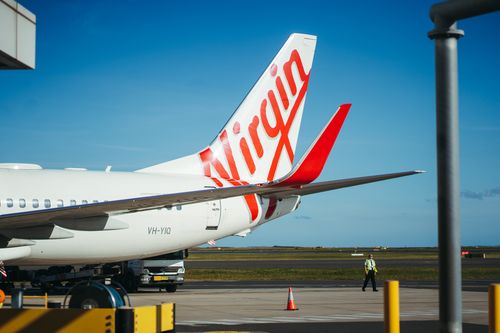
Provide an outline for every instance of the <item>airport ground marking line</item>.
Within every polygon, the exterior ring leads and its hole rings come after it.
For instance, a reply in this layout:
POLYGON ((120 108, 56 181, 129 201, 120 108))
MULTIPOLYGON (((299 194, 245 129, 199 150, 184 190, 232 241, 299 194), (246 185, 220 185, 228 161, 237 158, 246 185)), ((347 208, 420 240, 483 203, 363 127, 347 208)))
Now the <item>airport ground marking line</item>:
POLYGON ((487 310, 473 309, 466 309, 462 311, 464 312, 462 313, 488 313, 488 311, 487 310))
POLYGON ((220 321, 222 322, 220 323, 223 323, 223 325, 239 325, 240 323, 240 322, 228 319, 224 319, 220 321))
MULTIPOLYGON (((373 318, 378 319, 383 317, 383 314, 373 313, 359 313, 361 314, 349 315, 347 314, 343 315, 321 316, 312 316, 290 317, 283 316, 279 317, 259 318, 242 318, 238 320, 223 319, 212 321, 205 321, 201 320, 193 321, 180 321, 176 324, 181 325, 192 326, 212 324, 213 325, 236 325, 258 323, 283 323, 306 322, 318 322, 341 321, 350 321, 362 319, 371 319, 373 318)), ((432 310, 428 311, 411 311, 400 313, 401 317, 417 317, 437 316, 439 312, 438 310, 432 310)), ((483 310, 470 309, 462 311, 465 314, 483 314, 488 312, 483 310)))
POLYGON ((345 314, 347 315, 338 314, 340 315, 321 316, 304 316, 299 318, 306 320, 307 322, 308 320, 317 321, 321 320, 325 321, 329 321, 333 319, 345 319, 354 320, 358 318, 358 316, 350 315, 345 314))
MULTIPOLYGON (((224 319, 213 321, 181 321, 176 324, 180 325, 191 325, 193 326, 207 324, 235 325, 241 324, 264 323, 283 323, 306 322, 326 322, 334 320, 353 320, 360 319, 359 316, 338 315, 336 316, 318 316, 290 317, 281 317, 259 318, 242 318, 236 321, 227 319, 223 320, 224 319)), ((363 318, 380 318, 383 316, 376 314, 371 314, 363 318)))
POLYGON ((314 316, 304 317, 304 320, 305 318, 307 322, 313 321, 314 322, 325 322, 336 321, 353 320, 358 319, 348 315, 336 315, 334 316, 314 316))
MULTIPOLYGON (((219 321, 183 321, 185 322, 179 321, 181 322, 177 322, 176 325, 192 326, 207 325, 218 325, 223 324, 224 326, 224 323, 219 321)), ((235 325, 237 325, 242 324, 238 322, 237 321, 235 325)))
MULTIPOLYGON (((264 323, 262 324, 271 323, 284 323, 297 322, 283 319, 265 318, 260 319, 256 318, 253 318, 255 319, 245 321, 245 323, 251 324, 256 323, 264 323)), ((299 322, 301 322, 300 320, 299 322)))

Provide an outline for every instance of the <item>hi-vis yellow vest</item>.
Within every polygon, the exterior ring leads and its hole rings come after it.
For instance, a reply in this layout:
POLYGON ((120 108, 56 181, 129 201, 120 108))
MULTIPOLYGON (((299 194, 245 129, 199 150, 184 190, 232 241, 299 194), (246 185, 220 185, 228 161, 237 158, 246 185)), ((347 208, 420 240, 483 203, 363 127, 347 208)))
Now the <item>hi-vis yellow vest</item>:
POLYGON ((369 271, 370 270, 375 270, 373 271, 377 272, 375 260, 371 259, 366 259, 365 262, 365 269, 369 271))

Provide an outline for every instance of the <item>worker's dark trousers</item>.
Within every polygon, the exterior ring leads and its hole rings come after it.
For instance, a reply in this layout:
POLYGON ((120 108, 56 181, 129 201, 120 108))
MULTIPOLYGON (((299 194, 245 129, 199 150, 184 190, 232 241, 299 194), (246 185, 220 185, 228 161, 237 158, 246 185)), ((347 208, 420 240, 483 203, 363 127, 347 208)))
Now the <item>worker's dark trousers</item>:
POLYGON ((372 286, 373 290, 376 290, 376 287, 375 274, 374 270, 369 270, 367 276, 366 274, 365 280, 363 286, 363 290, 365 289, 367 285, 369 280, 371 279, 372 286))

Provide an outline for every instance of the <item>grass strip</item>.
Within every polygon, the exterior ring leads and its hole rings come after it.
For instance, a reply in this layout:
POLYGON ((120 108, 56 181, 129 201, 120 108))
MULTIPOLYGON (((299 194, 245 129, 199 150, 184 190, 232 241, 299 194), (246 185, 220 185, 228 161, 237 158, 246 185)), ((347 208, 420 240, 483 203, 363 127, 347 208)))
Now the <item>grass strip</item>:
MULTIPOLYGON (((363 253, 366 255, 359 257, 353 256, 349 253, 297 253, 223 253, 215 253, 191 254, 188 259, 188 261, 195 261, 236 260, 320 260, 324 259, 349 260, 358 259, 363 261, 369 252, 363 253)), ((437 260, 438 256, 437 253, 375 253, 375 259, 382 259, 431 260, 437 260)))
MULTIPOLYGON (((320 281, 345 280, 360 280, 364 279, 364 274, 362 269, 352 268, 334 269, 306 268, 277 268, 247 269, 197 269, 195 268, 186 270, 186 280, 243 281, 241 280, 262 281, 309 281, 313 280, 320 281)), ((376 276, 378 280, 394 279, 399 280, 432 281, 437 281, 438 277, 438 269, 430 267, 387 267, 376 276)), ((487 267, 483 268, 473 267, 465 267, 463 270, 463 280, 500 279, 500 267, 487 267)))
MULTIPOLYGON (((367 258, 368 253, 374 253, 375 259, 390 260, 438 260, 438 254, 431 252, 420 253, 416 252, 412 253, 400 253, 382 252, 378 253, 368 252, 363 252, 364 256, 352 256, 351 253, 325 252, 299 252, 293 253, 289 252, 281 253, 277 252, 251 253, 237 253, 215 252, 213 253, 194 253, 189 255, 188 261, 214 261, 221 260, 225 261, 232 260, 313 260, 326 260, 330 259, 341 260, 354 260, 358 259, 361 261, 367 258)), ((500 253, 487 253, 485 258, 500 258, 500 253)))

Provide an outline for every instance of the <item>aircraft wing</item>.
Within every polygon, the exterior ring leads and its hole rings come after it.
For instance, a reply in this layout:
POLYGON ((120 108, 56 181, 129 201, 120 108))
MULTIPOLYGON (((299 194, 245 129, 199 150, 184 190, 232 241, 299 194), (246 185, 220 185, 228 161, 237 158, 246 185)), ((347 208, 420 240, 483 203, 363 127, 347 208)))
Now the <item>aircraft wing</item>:
POLYGON ((320 182, 302 185, 298 187, 279 190, 275 187, 275 191, 269 195, 279 198, 283 198, 293 195, 301 195, 301 196, 348 187, 360 185, 375 182, 396 178, 417 174, 425 172, 418 170, 395 173, 377 175, 353 178, 329 181, 320 182))
POLYGON ((258 185, 241 185, 243 186, 234 187, 207 189, 185 192, 151 196, 131 198, 97 203, 24 212, 0 215, 0 230, 5 229, 29 227, 51 223, 56 220, 65 220, 89 218, 94 217, 115 215, 162 208, 182 204, 198 203, 202 202, 260 193, 265 189, 258 185))
POLYGON ((13 229, 37 226, 53 223, 58 220, 77 220, 94 217, 115 215, 162 208, 176 205, 198 203, 241 196, 258 194, 264 196, 285 197, 293 195, 305 195, 384 180, 416 174, 421 171, 409 171, 405 172, 322 182, 302 185, 271 183, 252 185, 243 185, 235 187, 227 187, 151 196, 133 198, 82 205, 8 214, 0 215, 0 229, 13 229))

